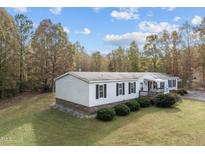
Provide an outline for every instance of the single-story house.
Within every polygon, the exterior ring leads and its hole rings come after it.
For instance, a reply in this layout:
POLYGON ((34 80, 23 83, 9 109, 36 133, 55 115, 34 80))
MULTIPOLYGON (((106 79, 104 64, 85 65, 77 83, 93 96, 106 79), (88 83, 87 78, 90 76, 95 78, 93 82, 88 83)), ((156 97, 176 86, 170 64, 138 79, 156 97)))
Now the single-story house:
POLYGON ((161 73, 149 72, 68 72, 56 78, 55 83, 55 92, 56 104, 64 106, 64 107, 73 108, 77 110, 86 112, 90 113, 95 112, 98 108, 110 107, 118 103, 138 98, 141 95, 149 95, 153 94, 157 92, 168 93, 172 90, 177 90, 179 78, 165 74, 161 73))

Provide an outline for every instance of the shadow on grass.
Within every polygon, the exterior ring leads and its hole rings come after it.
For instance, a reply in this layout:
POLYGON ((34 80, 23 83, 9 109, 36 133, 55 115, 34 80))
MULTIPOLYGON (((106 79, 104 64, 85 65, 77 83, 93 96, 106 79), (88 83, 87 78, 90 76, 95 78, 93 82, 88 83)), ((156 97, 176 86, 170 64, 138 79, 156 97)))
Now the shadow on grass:
MULTIPOLYGON (((7 134, 10 131, 24 124, 28 123, 32 123, 33 132, 35 135, 35 139, 33 139, 33 144, 36 145, 95 145, 100 140, 104 138, 114 131, 132 122, 136 122, 137 119, 142 117, 146 115, 158 112, 163 112, 172 113, 181 111, 177 107, 168 109, 162 108, 150 107, 137 112, 125 117, 116 117, 113 121, 109 122, 102 122, 95 119, 80 119, 73 117, 66 113, 52 109, 45 110, 40 112, 33 113, 29 115, 26 115, 21 119, 14 120, 4 123, 4 129, 0 131, 0 136, 7 134)), ((27 141, 24 141, 26 146, 27 141)))

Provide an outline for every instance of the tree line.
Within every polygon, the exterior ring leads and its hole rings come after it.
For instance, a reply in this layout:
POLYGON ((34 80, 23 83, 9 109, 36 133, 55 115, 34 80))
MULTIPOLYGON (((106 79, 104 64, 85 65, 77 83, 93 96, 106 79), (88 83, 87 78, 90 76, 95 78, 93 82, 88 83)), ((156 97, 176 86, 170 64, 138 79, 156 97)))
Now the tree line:
POLYGON ((200 25, 193 27, 188 21, 184 23, 178 31, 169 32, 165 30, 158 34, 151 34, 147 36, 143 47, 143 51, 140 51, 136 42, 132 41, 128 47, 118 47, 107 54, 103 54, 99 51, 88 54, 83 46, 79 42, 71 43, 68 38, 67 34, 60 23, 54 23, 49 19, 45 19, 41 21, 37 28, 33 28, 33 22, 26 15, 20 14, 16 15, 14 18, 7 13, 5 9, 0 8, 0 85, 0 98, 9 97, 21 92, 28 90, 35 91, 52 91, 54 88, 54 79, 58 76, 69 71, 99 71, 122 72, 142 72, 146 71, 167 73, 172 75, 179 76, 182 80, 183 87, 192 88, 192 82, 194 78, 194 72, 199 71, 202 78, 201 86, 205 88, 205 17, 200 25))

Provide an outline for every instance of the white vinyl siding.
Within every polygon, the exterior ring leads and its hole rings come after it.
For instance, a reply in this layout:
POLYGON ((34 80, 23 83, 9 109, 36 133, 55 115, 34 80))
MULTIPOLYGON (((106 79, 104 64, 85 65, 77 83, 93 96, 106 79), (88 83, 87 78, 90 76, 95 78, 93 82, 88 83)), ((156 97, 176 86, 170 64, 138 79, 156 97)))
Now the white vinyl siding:
POLYGON ((107 93, 106 95, 107 89, 107 85, 106 84, 98 85, 97 83, 95 91, 96 95, 96 99, 102 98, 106 98, 106 97, 107 93))
MULTIPOLYGON (((124 81, 126 82, 105 82, 101 84, 99 84, 93 83, 89 84, 89 101, 90 101, 89 105, 91 106, 95 106, 107 104, 111 103, 124 101, 127 100, 134 99, 138 98, 139 94, 139 84, 140 83, 136 82, 136 93, 133 93, 129 94, 129 85, 129 81, 124 81), (96 91, 96 85, 102 85, 105 84, 107 85, 107 94, 106 98, 102 98, 96 99, 95 93, 96 91), (117 95, 117 83, 119 84, 124 83, 124 94, 120 95, 117 95)), ((130 81, 130 82, 134 82, 134 81, 130 81)))

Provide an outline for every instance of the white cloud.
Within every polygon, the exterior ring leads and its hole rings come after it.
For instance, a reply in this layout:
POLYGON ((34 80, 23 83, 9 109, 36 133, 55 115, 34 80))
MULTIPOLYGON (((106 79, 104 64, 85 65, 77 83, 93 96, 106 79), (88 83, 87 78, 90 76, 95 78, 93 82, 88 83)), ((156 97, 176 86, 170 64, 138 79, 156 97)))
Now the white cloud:
POLYGON ((139 18, 138 9, 136 8, 121 8, 118 10, 113 10, 110 15, 114 18, 118 20, 132 20, 137 19, 139 18))
POLYGON ((52 14, 56 15, 60 15, 62 10, 62 7, 52 7, 54 8, 50 8, 49 10, 52 14))
POLYGON ((169 11, 173 11, 177 8, 175 7, 170 7, 166 9, 169 11))
POLYGON ((28 9, 25 7, 16 7, 14 8, 13 8, 15 12, 20 13, 27 13, 28 9))
POLYGON ((84 28, 83 31, 76 31, 77 34, 87 35, 91 34, 91 30, 88 28, 84 28))
POLYGON ((194 16, 192 19, 192 21, 191 21, 193 25, 199 25, 202 21, 202 17, 198 16, 194 16))
POLYGON ((103 9, 105 8, 103 7, 96 7, 92 8, 94 12, 98 13, 99 12, 103 9))
POLYGON ((64 31, 68 34, 69 32, 70 34, 70 29, 65 26, 63 26, 64 31))
POLYGON ((158 22, 160 23, 149 21, 143 21, 138 24, 139 29, 145 32, 156 33, 163 32, 161 31, 166 30, 170 32, 176 30, 178 30, 178 25, 172 25, 167 22, 158 22))
POLYGON ((129 44, 133 41, 136 41, 137 42, 139 46, 143 44, 145 42, 146 36, 150 34, 151 33, 135 32, 129 32, 131 33, 127 33, 120 35, 108 34, 104 37, 104 41, 109 44, 119 46, 125 46, 129 44))
POLYGON ((174 22, 179 22, 177 21, 181 20, 181 17, 177 16, 174 18, 174 22))
POLYGON ((169 11, 173 11, 176 10, 176 7, 164 7, 161 9, 169 11))
POLYGON ((166 30, 170 32, 174 30, 178 30, 178 25, 172 24, 174 25, 172 25, 167 22, 162 22, 156 23, 158 22, 144 21, 143 21, 138 24, 139 31, 137 32, 133 32, 125 33, 120 35, 114 34, 108 34, 104 36, 104 39, 105 43, 112 45, 119 46, 125 46, 129 45, 132 41, 136 41, 140 49, 142 49, 146 39, 146 35, 147 36, 151 34, 157 34, 163 31, 164 30, 166 30))

